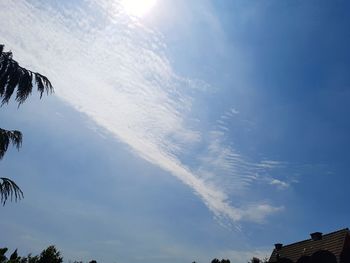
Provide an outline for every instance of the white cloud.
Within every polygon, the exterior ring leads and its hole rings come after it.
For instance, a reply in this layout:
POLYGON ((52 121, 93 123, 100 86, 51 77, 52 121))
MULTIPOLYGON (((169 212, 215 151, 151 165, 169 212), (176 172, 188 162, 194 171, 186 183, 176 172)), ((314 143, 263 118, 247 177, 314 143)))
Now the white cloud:
POLYGON ((283 181, 276 179, 272 179, 270 183, 270 184, 275 186, 279 188, 280 189, 284 189, 289 187, 290 186, 289 183, 287 183, 283 181))
MULTIPOLYGON (((259 166, 245 161, 232 149, 224 144, 222 140, 223 134, 218 131, 208 132, 195 128, 190 114, 193 99, 187 90, 205 91, 208 85, 198 80, 189 80, 179 76, 174 72, 168 59, 163 52, 165 45, 160 34, 142 26, 138 21, 128 19, 120 10, 116 1, 85 1, 85 6, 76 7, 74 3, 67 7, 61 4, 59 12, 44 4, 5 0, 0 3, 0 18, 2 22, 0 29, 0 35, 7 47, 13 50, 16 58, 24 65, 39 71, 48 76, 55 86, 57 96, 94 120, 98 125, 129 146, 131 150, 141 157, 169 172, 191 188, 216 216, 229 218, 233 221, 246 220, 261 222, 268 215, 282 210, 267 204, 258 204, 236 207, 230 203, 229 190, 243 188, 255 179, 255 173, 259 166), (208 144, 209 153, 201 157, 208 165, 201 167, 189 167, 180 161, 180 156, 195 144, 204 143, 203 136, 208 136, 213 139, 208 144)), ((230 117, 239 112, 232 108, 226 115, 230 117)), ((223 122, 221 130, 228 130, 223 122)))
POLYGON ((232 115, 233 114, 239 114, 239 111, 237 109, 233 108, 231 110, 232 115))

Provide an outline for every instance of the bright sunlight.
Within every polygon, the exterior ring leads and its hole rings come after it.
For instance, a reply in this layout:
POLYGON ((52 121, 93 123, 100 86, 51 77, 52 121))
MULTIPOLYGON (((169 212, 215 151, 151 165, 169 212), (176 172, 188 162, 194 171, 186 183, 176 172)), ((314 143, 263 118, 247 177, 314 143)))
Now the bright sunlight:
POLYGON ((152 9, 156 3, 157 0, 122 0, 121 3, 126 13, 133 16, 142 17, 152 9))

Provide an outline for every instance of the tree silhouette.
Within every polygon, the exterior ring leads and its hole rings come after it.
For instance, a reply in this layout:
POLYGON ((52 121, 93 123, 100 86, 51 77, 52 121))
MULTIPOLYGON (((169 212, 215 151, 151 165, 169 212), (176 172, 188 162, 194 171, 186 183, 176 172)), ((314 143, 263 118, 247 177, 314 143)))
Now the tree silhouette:
POLYGON ((63 261, 63 257, 61 257, 61 253, 55 248, 56 247, 52 245, 50 246, 41 252, 38 262, 39 263, 62 263, 63 261))
MULTIPOLYGON (((15 100, 19 106, 25 101, 32 92, 34 86, 36 86, 41 98, 44 92, 49 93, 53 92, 53 88, 49 80, 44 76, 39 73, 23 68, 13 58, 12 52, 4 52, 4 45, 0 44, 0 94, 1 106, 8 103, 8 102, 16 90, 15 100)), ((23 198, 23 192, 17 185, 15 182, 5 177, 0 177, 0 199, 2 204, 4 205, 8 199, 16 201, 23 198)), ((14 145, 18 150, 21 146, 22 142, 22 135, 20 131, 14 130, 7 130, 0 128, 0 160, 2 159, 10 144, 14 145)))
POLYGON ((17 249, 10 255, 10 259, 9 262, 14 263, 19 263, 21 258, 18 256, 17 249))
POLYGON ((38 255, 32 256, 32 254, 28 254, 28 256, 24 257, 22 257, 18 256, 17 249, 11 254, 9 260, 5 255, 8 250, 7 248, 0 248, 0 263, 61 263, 63 262, 63 258, 61 255, 60 251, 57 250, 55 246, 51 245, 45 249, 38 255))
POLYGON ((0 248, 0 263, 22 263, 22 261, 21 257, 18 256, 17 249, 11 254, 9 260, 5 255, 8 250, 7 248, 0 248))
POLYGON ((223 259, 220 261, 219 259, 215 258, 210 262, 213 263, 230 263, 230 260, 228 259, 223 259))
POLYGON ((260 260, 259 258, 255 257, 254 257, 247 262, 249 263, 267 263, 269 259, 266 257, 264 259, 260 260))
POLYGON ((7 257, 5 255, 8 250, 8 248, 0 248, 0 263, 2 263, 6 261, 7 259, 7 257))

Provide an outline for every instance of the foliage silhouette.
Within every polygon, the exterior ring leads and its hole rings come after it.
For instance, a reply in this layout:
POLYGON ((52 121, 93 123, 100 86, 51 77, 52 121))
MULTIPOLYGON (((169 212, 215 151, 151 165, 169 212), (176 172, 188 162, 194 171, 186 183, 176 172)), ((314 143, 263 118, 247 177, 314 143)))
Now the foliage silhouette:
POLYGON ((220 261, 219 259, 215 258, 210 262, 213 263, 230 263, 230 260, 228 259, 223 259, 220 261))
POLYGON ((260 258, 254 257, 247 262, 249 263, 267 263, 268 262, 268 258, 266 257, 262 260, 258 259, 260 258))
POLYGON ((8 178, 1 177, 0 180, 0 200, 3 205, 5 205, 6 202, 9 197, 11 201, 14 199, 16 201, 22 198, 23 198, 23 194, 22 190, 18 187, 16 183, 8 178))
MULTIPOLYGON (((9 259, 5 256, 5 255, 8 250, 7 248, 0 248, 0 263, 62 263, 63 261, 63 257, 61 256, 61 252, 57 250, 55 246, 51 245, 45 249, 39 254, 41 255, 32 256, 32 253, 25 257, 21 257, 17 255, 17 249, 12 253, 9 259)), ((96 260, 92 260, 88 263, 97 263, 96 260)), ((73 261, 74 263, 83 263, 83 261, 73 261)), ((72 261, 68 261, 68 262, 72 262, 72 261)))
POLYGON ((25 263, 21 261, 21 257, 18 256, 17 249, 11 254, 9 259, 7 259, 7 257, 5 255, 8 250, 7 248, 1 248, 0 251, 0 263, 25 263))
POLYGON ((63 261, 63 257, 61 257, 61 253, 54 247, 56 246, 51 245, 46 249, 42 251, 39 258, 38 263, 62 263, 63 261))
POLYGON ((53 91, 53 88, 49 80, 44 76, 39 73, 31 71, 20 66, 13 58, 12 52, 3 52, 4 45, 0 45, 0 98, 2 98, 2 104, 8 103, 16 88, 17 88, 16 96, 15 100, 21 105, 27 98, 31 94, 33 86, 33 81, 36 85, 41 98, 45 91, 48 93, 53 91))
POLYGON ((39 256, 38 255, 34 256, 33 257, 30 253, 28 256, 22 259, 21 263, 38 263, 39 259, 39 256))
POLYGON ((18 256, 17 249, 11 254, 10 259, 10 261, 13 262, 17 260, 18 258, 18 256))
POLYGON ((15 130, 11 131, 5 130, 0 128, 0 159, 2 159, 10 144, 11 142, 18 150, 21 146, 22 142, 22 134, 18 131, 15 130))
MULTIPOLYGON (((41 98, 44 92, 49 93, 53 92, 53 87, 49 80, 44 76, 39 73, 23 68, 13 58, 12 52, 4 52, 4 45, 0 44, 0 94, 1 106, 8 103, 16 89, 15 101, 18 102, 18 107, 25 101, 32 92, 33 88, 33 84, 36 85, 41 98)), ((4 205, 8 199, 16 201, 23 198, 23 192, 14 181, 4 177, 0 177, 0 199, 2 204, 4 205)), ((0 128, 0 160, 2 159, 10 144, 14 145, 18 150, 21 146, 22 142, 22 135, 20 131, 14 130, 7 130, 0 128)))
POLYGON ((5 255, 8 249, 9 248, 0 248, 0 263, 2 263, 6 261, 7 259, 5 255))

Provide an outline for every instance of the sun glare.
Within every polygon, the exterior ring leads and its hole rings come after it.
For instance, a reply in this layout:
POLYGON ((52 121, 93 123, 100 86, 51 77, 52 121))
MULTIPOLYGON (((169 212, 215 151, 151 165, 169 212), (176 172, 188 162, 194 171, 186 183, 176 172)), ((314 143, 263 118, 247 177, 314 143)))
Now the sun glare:
POLYGON ((156 3, 157 0, 122 0, 121 3, 126 13, 129 15, 140 17, 144 16, 146 14, 153 8, 156 3))

